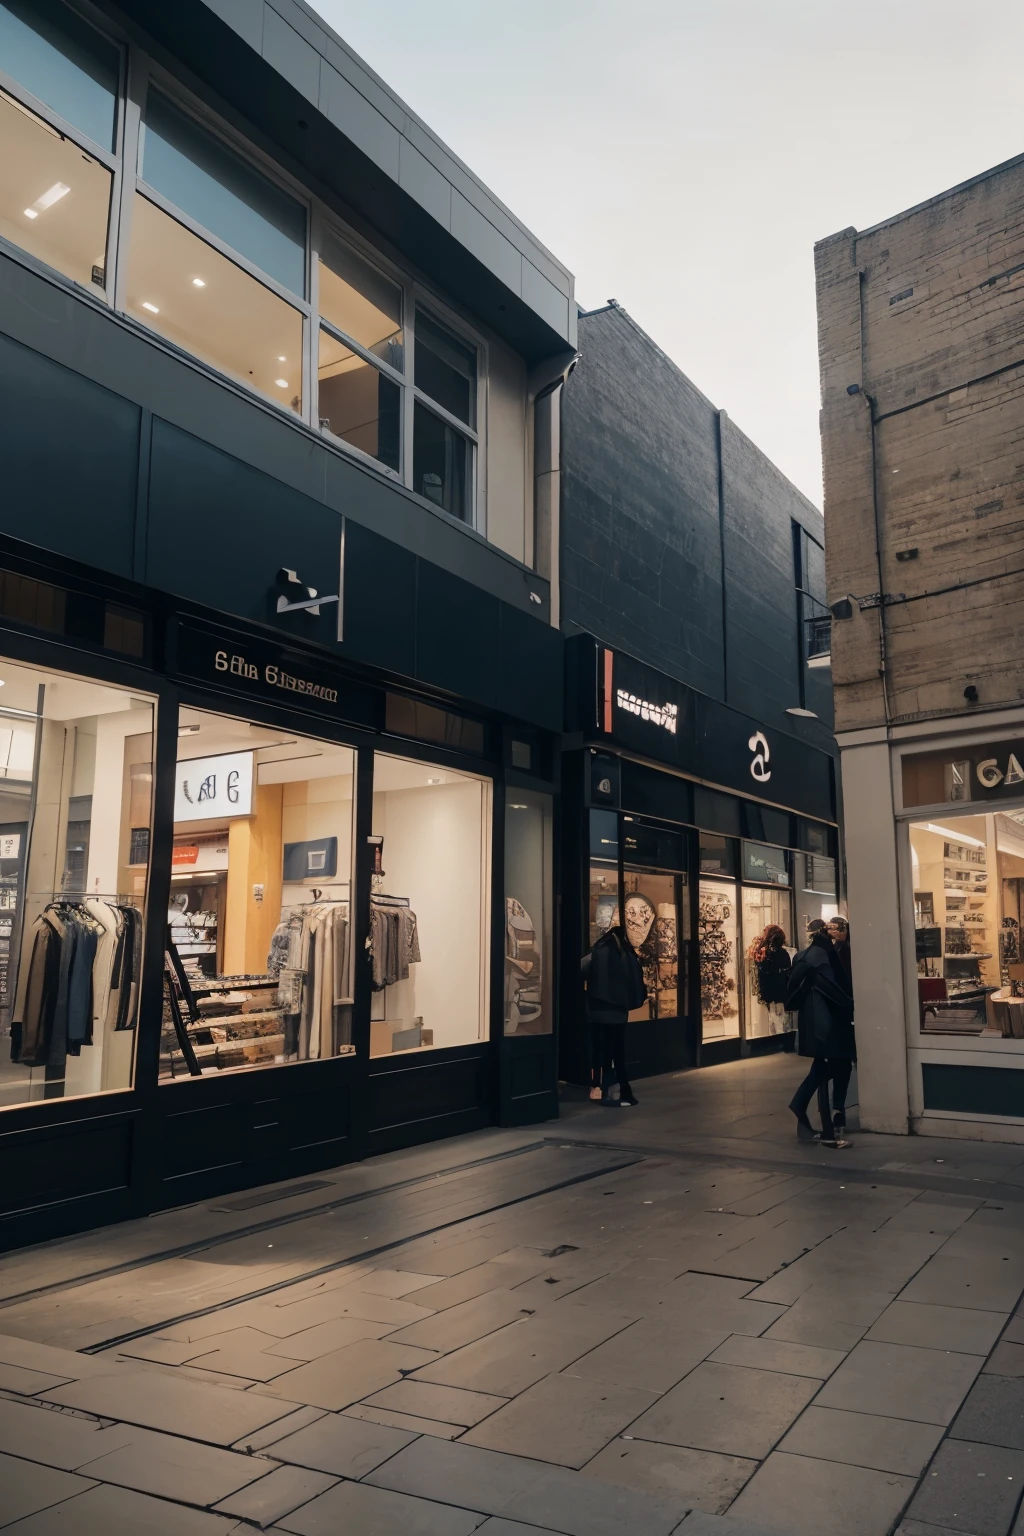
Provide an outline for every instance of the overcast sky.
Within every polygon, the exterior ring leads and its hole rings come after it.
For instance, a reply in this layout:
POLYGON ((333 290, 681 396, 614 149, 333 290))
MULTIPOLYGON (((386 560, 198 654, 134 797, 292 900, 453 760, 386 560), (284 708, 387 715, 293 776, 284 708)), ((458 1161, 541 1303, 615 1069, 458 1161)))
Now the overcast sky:
POLYGON ((615 297, 688 375, 820 506, 821 497, 813 243, 849 224, 863 229, 1024 150, 1021 62, 1024 51, 1024 4, 981 10, 953 0, 595 0, 313 0, 318 11, 575 275, 577 300, 588 309, 615 297))

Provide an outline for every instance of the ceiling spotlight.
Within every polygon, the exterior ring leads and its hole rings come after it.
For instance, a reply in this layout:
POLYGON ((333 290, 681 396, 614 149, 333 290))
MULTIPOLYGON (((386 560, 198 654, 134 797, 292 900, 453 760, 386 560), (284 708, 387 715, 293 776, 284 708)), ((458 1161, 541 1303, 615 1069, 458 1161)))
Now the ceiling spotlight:
MULTIPOLYGON (((528 809, 527 805, 524 803, 513 803, 509 802, 509 809, 515 810, 528 809)), ((609 841, 604 839, 601 841, 609 841)))
POLYGON ((34 202, 31 208, 24 210, 25 216, 34 219, 39 213, 47 210, 69 193, 71 189, 66 183, 56 182, 34 202))
POLYGON ((274 382, 276 386, 283 389, 288 387, 288 380, 281 378, 277 378, 274 382))
POLYGON ((283 363, 287 360, 285 356, 281 355, 277 357, 277 362, 283 363))
POLYGON ((35 220, 38 216, 37 211, 31 208, 26 208, 24 211, 24 216, 30 220, 35 220))
POLYGON ((789 707, 785 712, 789 715, 802 718, 816 719, 819 718, 816 712, 802 707, 789 707))
POLYGON ((159 314, 159 307, 148 301, 143 301, 141 307, 146 310, 154 314, 159 314))
POLYGON ((192 280, 193 287, 202 288, 206 286, 205 280, 195 276, 192 280))
POLYGON ((441 777, 428 777, 426 781, 428 785, 438 785, 442 784, 443 780, 441 777))

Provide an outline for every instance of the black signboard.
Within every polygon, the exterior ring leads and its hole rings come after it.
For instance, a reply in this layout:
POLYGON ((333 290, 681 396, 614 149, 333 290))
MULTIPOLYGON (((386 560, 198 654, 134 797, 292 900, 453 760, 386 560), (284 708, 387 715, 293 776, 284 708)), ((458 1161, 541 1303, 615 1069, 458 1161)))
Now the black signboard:
POLYGON ((178 621, 170 630, 170 669, 178 675, 239 694, 375 730, 383 729, 383 695, 291 650, 268 643, 178 621))
POLYGON ((598 652, 598 695, 599 727, 601 734, 650 758, 694 771, 696 767, 694 723, 694 691, 628 656, 601 647, 598 652))
POLYGON ((906 755, 902 761, 903 803, 905 808, 932 804, 1024 799, 1024 740, 1012 739, 906 755))

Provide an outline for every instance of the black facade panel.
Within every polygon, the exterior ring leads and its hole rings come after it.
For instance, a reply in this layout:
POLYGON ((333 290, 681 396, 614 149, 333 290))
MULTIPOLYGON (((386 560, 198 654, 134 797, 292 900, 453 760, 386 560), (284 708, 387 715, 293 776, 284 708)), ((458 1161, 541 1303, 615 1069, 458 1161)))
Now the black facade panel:
POLYGON ((0 531, 124 577, 132 576, 139 461, 140 407, 0 334, 0 460, 3 466, 3 495, 0 501, 0 531))
MULTIPOLYGON (((260 623, 279 622, 274 610, 276 573, 284 567, 296 570, 302 582, 323 594, 337 596, 340 573, 341 519, 324 505, 157 418, 153 423, 146 570, 146 582, 159 589, 260 623)), ((331 644, 337 635, 337 604, 323 605, 319 617, 300 612, 281 616, 281 627, 296 637, 331 644)))
POLYGON ((389 1132, 399 1127, 420 1126, 431 1121, 448 1121, 461 1115, 486 1113, 488 1101, 488 1059, 486 1053, 473 1053, 421 1065, 375 1070, 372 1062, 368 1086, 370 1134, 389 1132))
POLYGON ((635 762, 630 759, 621 759, 621 804, 622 810, 663 820, 694 825, 693 785, 687 781, 635 762))
POLYGON ((240 1164, 244 1161, 247 1151, 248 1106, 242 1101, 209 1105, 169 1113, 164 1121, 162 1161, 164 1178, 170 1179, 240 1164))
POLYGON ((0 1185, 0 1216, 9 1217, 54 1203, 64 1204, 129 1187, 134 1122, 128 1117, 101 1117, 0 1135, 0 1160, 9 1172, 0 1185))
POLYGON ((1024 1118, 1024 1072, 1009 1068, 951 1065, 927 1062, 922 1065, 924 1108, 928 1110, 1024 1118))
POLYGON ((372 663, 397 674, 412 678, 416 676, 416 611, 417 559, 411 552, 347 518, 345 528, 343 639, 342 651, 345 656, 372 663))
POLYGON ((500 629, 499 668, 496 679, 497 705, 504 713, 538 723, 555 732, 561 731, 563 722, 563 671, 561 634, 539 617, 535 619, 503 603, 500 607, 500 629))
POLYGON ((425 560, 418 567, 417 618, 417 677, 423 682, 492 707, 501 707, 497 684, 499 670, 500 606, 498 600, 425 560))

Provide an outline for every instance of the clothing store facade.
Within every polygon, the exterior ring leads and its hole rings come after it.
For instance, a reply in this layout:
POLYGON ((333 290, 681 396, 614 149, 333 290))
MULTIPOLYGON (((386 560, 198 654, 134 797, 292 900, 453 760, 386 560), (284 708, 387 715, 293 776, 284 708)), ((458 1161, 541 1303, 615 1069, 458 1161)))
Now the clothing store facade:
POLYGON ((807 944, 807 924, 837 914, 841 897, 834 764, 827 754, 726 706, 585 635, 567 642, 567 708, 573 728, 563 760, 564 889, 560 1072, 570 1082, 588 1084, 592 1064, 579 977, 571 972, 571 954, 583 954, 612 923, 621 921, 641 958, 649 997, 627 1024, 627 1075, 631 1078, 725 1061, 785 1048, 796 1022, 781 1006, 761 1001, 751 947, 769 924, 782 927, 790 954, 807 944))
POLYGON ((0 1248, 27 1243, 493 1124, 526 1124, 556 1115, 554 898, 557 748, 563 722, 562 639, 552 616, 551 529, 536 501, 551 470, 534 423, 575 352, 571 277, 506 210, 476 181, 376 78, 371 103, 360 62, 293 0, 243 7, 0 1, 0 144, 12 174, 0 192, 0 1068, 0 1248))

